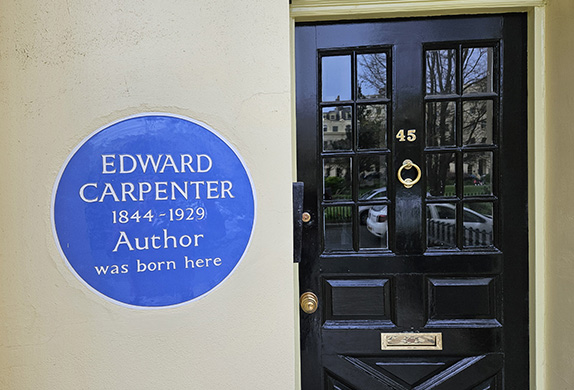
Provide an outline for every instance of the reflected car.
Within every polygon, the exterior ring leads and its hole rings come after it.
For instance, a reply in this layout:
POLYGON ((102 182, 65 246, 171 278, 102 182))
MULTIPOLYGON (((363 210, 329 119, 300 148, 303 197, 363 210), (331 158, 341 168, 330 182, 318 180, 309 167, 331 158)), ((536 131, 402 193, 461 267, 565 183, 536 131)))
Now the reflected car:
MULTIPOLYGON (((427 205, 427 220, 433 222, 455 225, 456 208, 454 204, 440 204, 431 204, 427 205)), ((492 232, 493 221, 491 217, 477 212, 466 207, 462 209, 464 214, 463 219, 463 224, 465 228, 483 231, 490 233, 492 232)))
MULTIPOLYGON (((443 246, 452 247, 456 246, 456 217, 456 206, 453 204, 431 204, 427 206, 427 234, 429 245, 436 246, 443 246)), ((493 228, 493 221, 491 216, 482 214, 471 209, 464 207, 462 217, 464 230, 463 234, 464 246, 489 246, 493 244, 493 238, 492 234, 493 228)))
MULTIPOLYGON (((388 210, 386 205, 371 206, 368 212, 368 217, 366 222, 368 230, 376 236, 381 237, 387 235, 388 225, 388 210)), ((454 204, 444 204, 427 204, 427 221, 431 223, 441 223, 445 225, 455 225, 456 207, 454 204)), ((463 210, 463 224, 466 229, 470 229, 487 233, 492 233, 493 225, 493 220, 491 216, 485 215, 465 207, 463 210)))
POLYGON ((388 223, 387 225, 388 218, 387 211, 388 209, 386 205, 378 205, 376 206, 372 206, 368 211, 368 215, 366 223, 368 231, 377 237, 383 237, 387 235, 388 223))
MULTIPOLYGON (((361 195, 359 198, 360 201, 366 201, 375 199, 386 198, 387 194, 387 190, 385 186, 380 188, 377 188, 369 191, 361 195)), ((364 206, 359 205, 359 216, 361 225, 366 225, 369 211, 372 206, 368 205, 362 205, 364 206)))

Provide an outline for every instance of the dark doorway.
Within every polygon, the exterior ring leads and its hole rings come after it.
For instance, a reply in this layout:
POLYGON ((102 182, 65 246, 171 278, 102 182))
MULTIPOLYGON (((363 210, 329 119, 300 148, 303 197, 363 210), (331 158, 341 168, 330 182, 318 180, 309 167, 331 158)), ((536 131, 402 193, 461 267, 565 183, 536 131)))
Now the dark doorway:
POLYGON ((318 311, 309 314, 301 311, 302 382, 304 390, 345 389, 527 389, 529 385, 527 183, 526 18, 522 13, 504 15, 296 25, 296 44, 298 180, 305 183, 304 209, 311 217, 304 223, 302 260, 300 266, 300 290, 317 295, 318 311))

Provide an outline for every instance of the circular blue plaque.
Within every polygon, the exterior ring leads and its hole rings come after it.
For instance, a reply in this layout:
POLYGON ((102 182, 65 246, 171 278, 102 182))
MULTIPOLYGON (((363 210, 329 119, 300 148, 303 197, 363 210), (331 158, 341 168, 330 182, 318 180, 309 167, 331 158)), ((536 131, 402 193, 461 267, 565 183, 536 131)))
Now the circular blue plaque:
POLYGON ((63 256, 74 273, 92 289, 117 303, 140 307, 163 307, 181 304, 203 296, 224 281, 236 267, 244 255, 252 236, 255 217, 255 199, 251 178, 240 157, 224 139, 206 125, 188 118, 167 114, 146 114, 123 119, 93 133, 74 150, 60 172, 53 193, 52 218, 55 237, 63 256))

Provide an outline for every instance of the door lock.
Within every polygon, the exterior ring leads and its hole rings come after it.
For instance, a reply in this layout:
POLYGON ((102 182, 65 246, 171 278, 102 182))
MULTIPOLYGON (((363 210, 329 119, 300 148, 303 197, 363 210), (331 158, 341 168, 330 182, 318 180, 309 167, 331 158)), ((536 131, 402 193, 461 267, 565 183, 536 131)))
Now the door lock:
POLYGON ((317 310, 318 306, 318 298, 314 293, 310 292, 306 292, 301 295, 300 300, 300 304, 301 308, 305 313, 310 314, 314 313, 317 310))

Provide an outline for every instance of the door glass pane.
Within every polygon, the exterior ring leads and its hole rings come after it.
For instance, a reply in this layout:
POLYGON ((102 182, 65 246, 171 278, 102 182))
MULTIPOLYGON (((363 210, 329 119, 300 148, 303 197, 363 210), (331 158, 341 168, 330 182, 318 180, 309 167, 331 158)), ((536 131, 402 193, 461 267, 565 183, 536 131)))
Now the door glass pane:
POLYGON ((387 176, 387 158, 384 154, 380 156, 361 156, 358 158, 359 166, 359 199, 364 200, 364 194, 372 194, 371 198, 381 198, 386 196, 387 176))
POLYGON ((427 244, 429 248, 456 248, 456 208, 455 204, 447 203, 441 203, 439 204, 427 204, 426 208, 427 218, 427 244))
POLYGON ((365 215, 365 222, 360 224, 359 233, 359 244, 360 248, 367 249, 367 248, 374 249, 388 248, 388 236, 387 232, 388 228, 388 205, 376 205, 372 206, 364 205, 359 207, 359 211, 360 215, 365 215))
POLYGON ((464 177, 463 175, 464 189, 464 196, 469 196, 492 195, 492 166, 493 152, 475 152, 473 153, 464 153, 463 157, 464 177))
POLYGON ((441 102, 432 102, 426 104, 426 115, 427 137, 427 146, 455 146, 455 140, 456 106, 455 102, 449 101, 443 101, 441 102))
POLYGON ((350 199, 352 198, 351 189, 351 169, 350 158, 338 157, 331 158, 325 158, 323 163, 324 179, 324 200, 350 199))
POLYGON ((456 94, 456 49, 446 49, 444 50, 430 50, 426 51, 426 93, 431 95, 456 94))
POLYGON ((363 99, 384 98, 387 94, 387 57, 385 53, 375 53, 371 54, 361 54, 357 55, 357 80, 358 98, 363 99))
POLYGON ((484 48, 466 48, 462 50, 463 74, 463 93, 480 93, 493 92, 493 48, 489 47, 484 48))
POLYGON ((381 149, 386 147, 387 119, 387 106, 382 104, 377 105, 360 105, 357 107, 358 144, 359 149, 381 149))
POLYGON ((352 210, 351 206, 330 206, 324 208, 324 218, 325 250, 353 250, 352 229, 352 210))
POLYGON ((493 245, 493 204, 490 202, 465 202, 463 212, 464 240, 464 247, 485 247, 493 245))
POLYGON ((322 58, 322 101, 328 101, 351 100, 351 55, 345 55, 343 56, 330 56, 322 58))
POLYGON ((329 107, 323 108, 322 114, 323 142, 323 148, 325 151, 334 150, 350 150, 352 147, 352 106, 339 106, 337 107, 329 107))
POLYGON ((430 196, 456 196, 456 172, 455 153, 440 153, 436 154, 431 154, 427 155, 427 191, 430 196))
POLYGON ((462 137, 463 145, 486 144, 493 144, 494 107, 492 100, 479 100, 477 101, 465 101, 462 106, 463 116, 463 126, 462 137))

